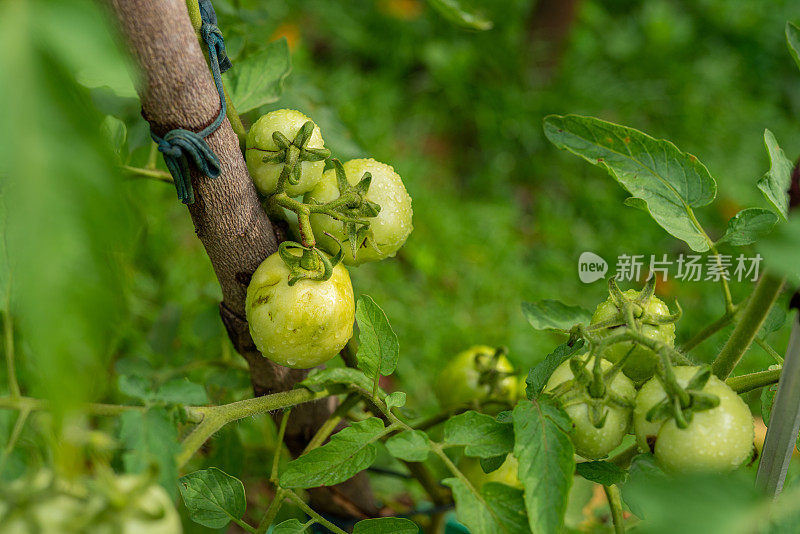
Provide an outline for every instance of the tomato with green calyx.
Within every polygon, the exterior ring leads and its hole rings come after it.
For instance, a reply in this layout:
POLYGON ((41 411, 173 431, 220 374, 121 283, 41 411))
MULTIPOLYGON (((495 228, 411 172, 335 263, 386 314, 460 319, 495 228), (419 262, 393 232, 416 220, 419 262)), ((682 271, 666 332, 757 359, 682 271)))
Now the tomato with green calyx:
MULTIPOLYGON (((638 393, 634 413, 634 429, 640 450, 653 452, 656 459, 665 470, 675 472, 712 471, 722 471, 734 469, 750 458, 753 449, 754 427, 752 416, 745 402, 726 384, 715 376, 711 376, 701 391, 719 397, 719 405, 713 408, 692 413, 686 429, 680 429, 673 418, 651 422, 646 419, 648 411, 667 397, 660 380, 654 378, 647 382, 638 393)), ((679 385, 684 388, 700 368, 692 366, 678 366, 673 368, 679 385)))
POLYGON ((473 403, 482 403, 491 399, 500 404, 513 404, 517 396, 517 379, 514 375, 514 368, 504 354, 496 355, 497 349, 487 346, 475 346, 460 353, 448 363, 442 371, 437 383, 436 394, 443 408, 452 409, 463 407, 473 403))
MULTIPOLYGON (((284 162, 264 161, 265 159, 280 157, 281 149, 273 137, 273 132, 280 132, 288 141, 293 141, 305 123, 311 120, 301 112, 289 109, 281 109, 264 114, 251 126, 246 138, 246 163, 251 176, 258 190, 265 196, 274 195, 281 173, 284 168, 284 162)), ((300 178, 297 184, 286 182, 285 192, 292 197, 299 196, 313 188, 321 180, 325 164, 323 158, 315 161, 297 161, 300 168, 300 178)), ((324 143, 319 127, 314 125, 311 135, 306 146, 309 149, 324 149, 324 143)))
POLYGON ((459 469, 476 489, 480 489, 485 484, 491 482, 499 482, 515 488, 522 489, 522 485, 518 478, 518 461, 513 455, 508 454, 504 462, 495 470, 489 473, 485 473, 481 467, 479 459, 465 456, 461 460, 458 465, 459 469))
MULTIPOLYGON (((355 186, 367 172, 371 175, 371 182, 364 198, 381 207, 376 216, 367 219, 371 236, 356 244, 357 251, 354 258, 344 223, 325 214, 315 213, 310 216, 312 230, 320 245, 327 250, 334 252, 339 250, 339 243, 344 243, 344 264, 357 265, 394 256, 405 242, 412 229, 412 201, 400 177, 391 166, 379 162, 373 159, 354 159, 344 163, 343 166, 348 183, 355 186), (330 233, 333 238, 325 234, 330 233)), ((316 186, 306 194, 304 201, 308 203, 326 203, 337 199, 340 195, 335 169, 328 169, 316 186)))
MULTIPOLYGON (((576 453, 587 459, 600 459, 620 445, 630 426, 633 404, 636 394, 633 382, 619 371, 607 386, 606 399, 591 399, 586 387, 576 381, 568 360, 556 368, 545 386, 545 392, 559 391, 558 397, 561 401, 564 409, 574 425, 571 437, 576 453), (602 402, 605 417, 599 429, 593 424, 590 415, 590 406, 591 402, 602 402), (572 386, 558 387, 572 380, 572 386)), ((601 369, 605 372, 611 368, 612 364, 606 360, 601 360, 601 369)), ((591 360, 584 368, 591 373, 595 360, 591 360)))
POLYGON ((311 368, 331 359, 341 350, 352 336, 355 311, 352 284, 347 270, 340 264, 334 267, 330 279, 323 281, 303 279, 289 286, 290 271, 279 254, 275 253, 262 262, 253 275, 247 291, 246 313, 251 335, 259 351, 266 357, 283 366, 299 369, 311 368))
MULTIPOLYGON (((658 365, 659 356, 649 348, 630 341, 625 341, 611 345, 604 349, 602 356, 606 359, 615 363, 619 361, 630 352, 622 371, 636 383, 640 384, 652 377, 658 365)), ((674 347, 675 335, 675 323, 657 324, 650 324, 643 322, 640 326, 640 333, 650 339, 674 347)), ((591 325, 613 321, 621 311, 610 296, 607 300, 598 305, 591 319, 591 325)), ((665 303, 656 296, 652 296, 639 306, 640 314, 652 317, 670 317, 669 309, 665 303)), ((604 338, 625 331, 624 320, 620 319, 618 325, 594 331, 597 336, 604 338)), ((635 290, 627 290, 621 294, 627 299, 636 300, 641 294, 635 290)))

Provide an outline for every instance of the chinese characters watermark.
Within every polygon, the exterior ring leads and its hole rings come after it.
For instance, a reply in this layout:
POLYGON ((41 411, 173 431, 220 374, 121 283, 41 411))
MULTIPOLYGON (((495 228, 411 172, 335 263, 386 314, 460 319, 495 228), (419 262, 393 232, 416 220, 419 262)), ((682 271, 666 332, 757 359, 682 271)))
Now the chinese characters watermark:
MULTIPOLYGON (((681 254, 671 260, 667 254, 655 255, 629 255, 623 254, 616 259, 614 278, 619 281, 637 281, 649 273, 663 281, 671 277, 676 280, 697 282, 702 281, 756 281, 759 276, 760 265, 763 258, 760 254, 750 257, 741 254, 737 256, 720 254, 710 254, 706 256, 691 254, 681 254)), ((608 264, 603 258, 591 252, 583 252, 579 258, 578 267, 579 278, 585 283, 590 283, 603 278, 608 269, 608 264)))

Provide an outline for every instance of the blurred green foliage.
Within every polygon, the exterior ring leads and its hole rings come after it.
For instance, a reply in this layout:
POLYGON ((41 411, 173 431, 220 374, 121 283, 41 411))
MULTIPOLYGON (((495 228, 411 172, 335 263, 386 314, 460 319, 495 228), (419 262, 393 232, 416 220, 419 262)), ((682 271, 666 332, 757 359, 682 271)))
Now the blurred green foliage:
MULTIPOLYGON (((356 293, 371 295, 386 312, 401 342, 397 386, 409 393, 409 407, 424 413, 437 409, 431 389, 437 373, 453 355, 473 344, 508 345, 512 362, 523 372, 551 351, 559 339, 530 329, 520 310, 520 302, 554 298, 590 309, 606 297, 603 282, 584 286, 576 276, 579 253, 592 250, 613 264, 619 254, 681 254, 689 251, 659 228, 646 213, 623 206, 626 193, 602 171, 552 147, 542 135, 541 120, 548 113, 582 113, 625 124, 670 141, 704 161, 719 184, 718 202, 697 214, 713 237, 721 236, 728 218, 744 207, 764 205, 754 183, 769 167, 761 136, 768 126, 792 160, 800 153, 794 118, 800 110, 800 74, 787 53, 783 35, 784 22, 797 16, 795 4, 786 0, 586 0, 581 2, 559 55, 540 45, 533 0, 488 0, 478 3, 494 28, 480 33, 455 27, 420 0, 214 0, 233 63, 260 52, 273 40, 286 36, 294 66, 279 100, 244 117, 247 124, 269 109, 295 106, 321 125, 327 144, 340 159, 369 156, 394 165, 415 201, 415 230, 397 258, 351 270, 356 293)), ((143 377, 154 391, 174 377, 205 385, 210 402, 226 402, 250 395, 246 368, 231 348, 218 317, 219 287, 185 210, 167 183, 128 179, 116 164, 146 165, 153 146, 120 67, 126 63, 94 11, 72 0, 56 3, 11 1, 0 8, 0 43, 3 49, 0 83, 0 173, 3 198, 11 213, 8 234, 11 268, 20 298, 11 298, 23 392, 50 398, 64 406, 83 400, 130 401, 130 387, 115 387, 126 376, 143 377), (98 133, 104 114, 120 118, 127 127, 120 157, 98 133)), ((207 462, 247 481, 264 475, 245 466, 263 465, 271 421, 263 416, 226 428, 211 445, 207 462)), ((677 327, 680 342, 722 313, 721 294, 715 284, 667 282, 657 292, 671 304, 678 298, 686 314, 677 327)), ((29 426, 8 466, 33 458, 40 437, 29 426)), ((710 360, 728 335, 724 330, 696 350, 698 359, 710 360)), ((745 357, 741 370, 764 369, 771 360, 756 347, 745 357)), ((1 411, 0 443, 11 433, 15 415, 1 411)), ((771 337, 780 353, 788 336, 785 328, 771 337)), ((732 283, 737 300, 748 294, 750 283, 732 283)))

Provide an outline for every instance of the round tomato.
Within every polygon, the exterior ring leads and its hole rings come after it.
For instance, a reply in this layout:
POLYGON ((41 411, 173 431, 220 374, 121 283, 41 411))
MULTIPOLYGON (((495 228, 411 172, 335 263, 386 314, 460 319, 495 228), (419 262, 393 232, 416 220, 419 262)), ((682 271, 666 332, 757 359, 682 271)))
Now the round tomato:
MULTIPOLYGON (((652 407, 667 397, 660 381, 655 377, 645 384, 638 393, 634 415, 634 426, 637 442, 641 450, 653 452, 657 461, 665 470, 678 472, 695 471, 722 471, 736 468, 749 459, 753 449, 754 435, 754 425, 752 416, 746 404, 733 390, 717 377, 712 376, 701 391, 718 396, 721 402, 717 407, 693 413, 687 428, 680 430, 673 419, 649 422, 645 418, 652 407)), ((673 367, 678 382, 683 388, 700 368, 691 366, 673 367)))
POLYGON ((482 468, 478 459, 470 457, 464 456, 458 464, 459 469, 476 489, 480 489, 485 484, 489 482, 499 482, 515 488, 522 489, 522 485, 518 478, 518 461, 513 455, 508 454, 502 465, 497 469, 489 473, 485 473, 482 468))
MULTIPOLYGON (((590 420, 589 407, 587 403, 590 399, 587 392, 579 384, 574 384, 572 390, 562 397, 563 408, 572 421, 574 426, 571 437, 576 453, 587 459, 598 459, 606 456, 619 445, 628 431, 630 425, 632 410, 616 403, 606 402, 606 418, 601 428, 596 428, 590 420)), ((619 372, 608 386, 611 392, 621 399, 632 404, 636 394, 632 381, 619 372)), ((565 361, 553 372, 545 387, 545 391, 552 391, 558 386, 574 378, 569 361, 565 361)), ((613 366, 609 361, 601 360, 601 367, 604 371, 613 366)), ((587 369, 591 370, 594 361, 587 363, 587 369)))
MULTIPOLYGON (((658 355, 648 348, 628 341, 615 344, 607 347, 603 352, 602 356, 609 361, 616 363, 632 350, 623 368, 623 372, 636 383, 640 384, 652 377, 658 365, 658 355)), ((673 347, 675 338, 675 323, 656 325, 646 324, 641 324, 641 333, 647 338, 661 342, 673 347)), ((597 306, 591 321, 592 325, 612 320, 620 311, 610 297, 597 306)), ((653 295, 642 307, 645 313, 655 316, 668 316, 670 312, 666 304, 653 295)), ((595 331, 596 335, 603 337, 609 336, 625 330, 627 326, 618 326, 595 331)), ((633 300, 640 294, 635 289, 623 292, 624 297, 633 300)))
POLYGON ((290 272, 277 252, 266 259, 254 273, 247 291, 246 312, 251 335, 259 351, 266 357, 283 366, 299 369, 311 368, 331 359, 341 350, 352 336, 354 319, 354 296, 349 274, 341 264, 335 265, 331 278, 325 281, 319 281, 303 279, 290 286, 289 281, 290 272))
POLYGON ((447 364, 440 375, 436 388, 436 394, 443 408, 448 409, 453 409, 467 405, 471 403, 485 401, 490 398, 499 402, 512 404, 516 400, 517 392, 517 378, 513 376, 514 368, 505 356, 501 354, 495 361, 494 356, 497 349, 487 346, 475 346, 460 353, 447 364), (493 392, 491 383, 486 382, 482 383, 481 378, 489 376, 494 372, 509 375, 498 378, 493 392))
MULTIPOLYGON (((413 229, 412 220, 412 201, 404 186, 401 178, 390 166, 371 159, 354 159, 344 163, 343 167, 348 181, 352 186, 360 181, 365 173, 369 172, 372 177, 370 187, 364 198, 379 205, 380 210, 377 216, 368 218, 375 247, 368 243, 360 243, 354 259, 345 231, 345 224, 324 214, 311 214, 311 223, 314 234, 321 246, 327 250, 336 252, 339 246, 335 240, 324 234, 329 233, 344 245, 344 263, 351 265, 358 265, 365 262, 378 261, 395 255, 413 229)), ((324 203, 334 200, 340 196, 334 168, 324 173, 321 181, 305 197, 306 204, 313 201, 324 203)))
MULTIPOLYGON (((276 155, 280 150, 273 138, 273 132, 277 131, 281 133, 291 142, 305 123, 311 120, 299 111, 287 109, 281 109, 264 114, 251 126, 246 138, 246 163, 251 176, 258 190, 266 197, 275 193, 279 177, 284 167, 284 163, 264 162, 264 158, 276 155)), ((299 182, 293 185, 287 182, 285 190, 288 195, 293 197, 301 195, 314 187, 321 179, 325 165, 324 161, 300 161, 301 173, 299 182)), ((306 148, 324 148, 324 143, 319 127, 315 125, 306 148)))

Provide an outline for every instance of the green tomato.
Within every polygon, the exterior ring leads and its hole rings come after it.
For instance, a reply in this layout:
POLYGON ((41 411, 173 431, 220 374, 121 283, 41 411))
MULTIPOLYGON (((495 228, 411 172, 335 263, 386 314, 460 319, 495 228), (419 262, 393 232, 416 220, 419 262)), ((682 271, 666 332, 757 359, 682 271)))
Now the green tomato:
POLYGON ((9 506, 9 502, 0 499, 0 534, 60 534, 78 532, 89 534, 182 534, 182 527, 179 515, 170 497, 162 487, 136 475, 109 476, 91 480, 81 479, 71 481, 55 478, 50 471, 41 470, 31 478, 18 479, 2 489, 2 496, 9 497, 14 506, 9 506))
POLYGON ((508 454, 502 465, 497 469, 489 473, 485 473, 481 467, 479 459, 465 456, 461 460, 458 465, 459 469, 476 489, 480 489, 485 484, 489 482, 499 482, 515 488, 522 489, 522 485, 518 478, 518 461, 513 455, 508 454))
MULTIPOLYGON (((343 167, 348 181, 352 186, 358 183, 366 172, 372 173, 371 184, 365 198, 379 205, 381 209, 377 216, 368 219, 373 238, 378 250, 366 243, 359 248, 354 259, 345 231, 345 224, 324 214, 312 214, 310 219, 314 235, 322 247, 333 252, 338 251, 338 245, 335 240, 324 234, 329 233, 344 244, 344 263, 351 265, 358 265, 365 262, 378 261, 388 257, 393 257, 406 240, 413 228, 412 221, 412 201, 404 186, 401 178, 390 166, 371 159, 354 159, 344 163, 343 167)), ((321 181, 305 195, 305 203, 313 200, 323 203, 334 200, 340 196, 334 169, 330 169, 324 173, 321 181)))
POLYGON ((246 313, 251 335, 259 351, 266 357, 283 366, 299 369, 311 368, 330 360, 341 350, 352 336, 355 310, 352 284, 347 270, 340 264, 334 267, 331 278, 326 281, 300 280, 290 287, 288 283, 290 271, 276 252, 266 259, 254 273, 247 291, 246 313))
MULTIPOLYGON (((491 395, 491 387, 488 383, 480 384, 481 375, 486 366, 490 366, 496 350, 488 346, 475 346, 460 353, 447 364, 440 374, 436 389, 436 393, 443 408, 448 409, 454 409, 475 402, 486 401, 490 396, 498 401, 511 403, 515 402, 517 395, 517 378, 513 376, 507 376, 499 380, 495 394, 491 395)), ((514 368, 506 357, 502 355, 497 359, 495 370, 504 373, 514 373, 514 368)))
MULTIPOLYGON (((246 163, 251 176, 258 190, 266 197, 275 193, 279 177, 284 167, 284 163, 265 163, 262 158, 273 154, 279 150, 272 136, 275 131, 280 132, 292 142, 301 127, 311 119, 299 111, 287 109, 281 109, 264 114, 251 126, 246 138, 246 163)), ((301 179, 294 186, 287 181, 285 191, 291 197, 299 196, 313 188, 321 179, 325 163, 321 161, 312 162, 304 161, 298 163, 301 167, 301 179)), ((319 127, 315 125, 306 148, 324 148, 324 143, 319 127)))
MULTIPOLYGON (((636 383, 640 384, 652 377, 658 365, 658 355, 648 348, 631 342, 622 342, 607 347, 603 352, 602 356, 606 359, 615 363, 621 360, 627 353, 633 349, 623 368, 623 372, 636 383)), ((675 327, 674 323, 659 325, 642 324, 641 333, 647 338, 661 342, 673 347, 675 339, 675 327)), ((592 317, 591 324, 596 324, 610 320, 618 313, 618 309, 610 297, 598 305, 592 317)), ((670 315, 669 309, 666 304, 658 298, 654 296, 647 301, 644 311, 652 315, 670 315)), ((624 325, 595 332, 598 336, 604 337, 626 330, 624 325)), ((622 293, 629 299, 635 299, 639 293, 635 290, 628 290, 622 293)))
MULTIPOLYGON (((564 409, 572 421, 574 426, 571 437, 576 453, 581 456, 588 459, 597 459, 605 457, 610 452, 620 445, 630 426, 632 410, 615 404, 608 404, 607 409, 607 415, 602 428, 596 428, 591 422, 585 396, 579 396, 564 402, 564 409)), ((623 373, 618 373, 610 383, 609 389, 617 396, 633 403, 636 394, 634 384, 623 373)), ((561 384, 574 378, 568 360, 555 369, 545 387, 545 391, 551 391, 561 384)), ((601 368, 605 371, 613 365, 605 360, 601 360, 601 368)), ((592 368, 593 361, 587 365, 588 370, 592 368)))
MULTIPOLYGON (((713 375, 702 391, 719 396, 720 403, 716 408, 694 413, 686 429, 679 429, 673 419, 651 422, 646 421, 646 414, 655 405, 667 397, 663 387, 657 378, 650 379, 639 391, 634 412, 634 428, 638 445, 642 451, 652 451, 656 459, 665 470, 675 472, 710 471, 722 471, 734 469, 744 463, 752 454, 754 438, 754 425, 751 413, 745 402, 726 384, 713 375)), ((673 367, 678 383, 684 387, 697 371, 699 367, 689 366, 673 367)))

